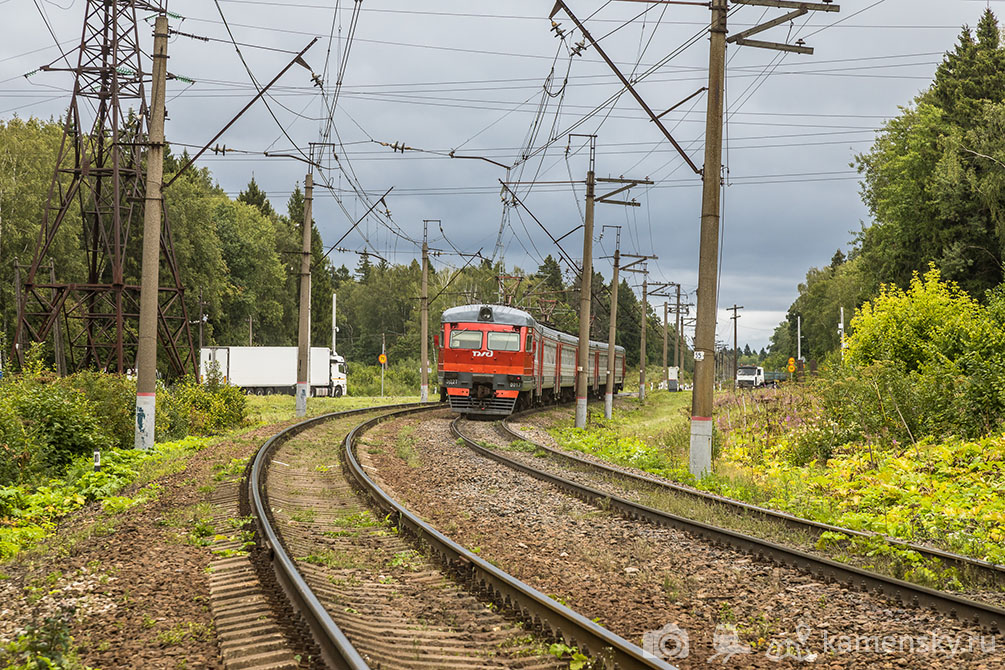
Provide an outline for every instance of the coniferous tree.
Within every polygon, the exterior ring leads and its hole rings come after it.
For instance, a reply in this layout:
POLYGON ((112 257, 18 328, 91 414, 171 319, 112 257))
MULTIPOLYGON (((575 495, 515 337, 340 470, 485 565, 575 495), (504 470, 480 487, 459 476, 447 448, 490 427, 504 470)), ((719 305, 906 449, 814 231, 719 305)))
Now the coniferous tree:
MULTIPOLYGON (((264 191, 261 190, 253 175, 247 187, 247 188, 239 194, 237 200, 255 206, 264 216, 271 217, 276 215, 264 191)), ((301 219, 302 217, 302 199, 303 197, 301 193, 301 219)), ((299 191, 299 185, 296 190, 299 191)))

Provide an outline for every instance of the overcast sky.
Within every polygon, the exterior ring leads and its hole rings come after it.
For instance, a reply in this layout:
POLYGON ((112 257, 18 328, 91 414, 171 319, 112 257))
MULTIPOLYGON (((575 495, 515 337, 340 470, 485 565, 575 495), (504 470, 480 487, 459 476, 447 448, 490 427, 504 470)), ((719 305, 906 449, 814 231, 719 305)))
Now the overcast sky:
MULTIPOLYGON (((306 69, 294 66, 272 90, 268 106, 258 103, 219 142, 242 152, 201 159, 228 193, 236 196, 253 175, 279 212, 307 168, 303 162, 262 153, 296 154, 322 139, 342 71, 330 141, 341 144, 321 158, 326 169, 316 177, 315 216, 325 243, 332 244, 388 189, 389 216, 370 216, 340 245, 346 249, 373 251, 396 263, 415 258, 425 219, 441 219, 429 229, 432 247, 493 255, 504 216, 499 179, 512 180, 527 209, 508 209, 502 247, 506 263, 532 273, 545 255, 560 253, 528 211, 557 238, 581 224, 588 156, 582 135, 596 134, 596 175, 652 179, 655 186, 630 191, 642 207, 596 206, 595 268, 609 278, 615 231, 600 226, 622 225, 622 251, 660 256, 649 264, 652 281, 679 282, 692 296, 697 283, 700 181, 628 93, 603 106, 621 87, 594 48, 570 55, 582 38, 566 15, 558 14, 560 39, 547 18, 553 0, 511 0, 505 4, 448 0, 302 0, 220 0, 219 5, 252 75, 264 85, 316 36, 320 38, 304 59, 325 85, 325 100, 306 69), (449 159, 449 151, 518 166, 508 171, 488 161, 449 159), (396 152, 379 141, 424 150, 396 152), (353 6, 360 8, 353 36, 353 6)), ((850 162, 870 145, 877 128, 928 85, 944 52, 952 48, 962 25, 975 25, 986 3, 964 0, 848 0, 838 13, 817 12, 757 36, 770 41, 804 41, 817 52, 810 57, 746 47, 729 47, 727 152, 729 183, 724 196, 720 307, 741 304, 739 343, 765 347, 810 267, 826 265, 869 217, 859 198, 859 180, 850 162)), ((699 90, 707 78, 709 11, 701 7, 598 0, 567 0, 624 74, 640 76, 666 60, 636 86, 653 110, 664 111, 699 90)), ((213 1, 174 0, 172 28, 210 41, 175 35, 169 46, 169 72, 196 82, 170 81, 167 138, 177 146, 204 144, 256 93, 213 1)), ((78 45, 86 0, 0 0, 5 20, 0 26, 0 118, 60 115, 67 104, 72 80, 67 73, 25 74, 58 58, 54 35, 68 52, 78 45)), ((664 117, 664 122, 699 167, 703 161, 705 97, 701 94, 664 117)), ((736 5, 729 21, 732 34, 784 13, 776 9, 736 5)), ((582 236, 570 235, 561 244, 578 262, 582 236)), ((732 341, 732 324, 720 310, 719 338, 732 341)), ((338 252, 333 259, 354 268, 358 255, 338 252)), ((140 40, 149 52, 152 26, 143 23, 140 40)), ((441 256, 436 263, 460 265, 458 256, 441 256)))

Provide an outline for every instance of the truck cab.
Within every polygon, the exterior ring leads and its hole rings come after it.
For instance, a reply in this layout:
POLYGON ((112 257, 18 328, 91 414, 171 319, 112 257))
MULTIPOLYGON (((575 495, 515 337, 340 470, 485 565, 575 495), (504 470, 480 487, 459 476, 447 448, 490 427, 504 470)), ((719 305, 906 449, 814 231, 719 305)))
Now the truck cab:
POLYGON ((333 397, 339 397, 347 395, 347 365, 344 357, 332 351, 329 361, 330 367, 331 393, 333 397))
POLYGON ((751 365, 742 365, 738 367, 736 379, 736 386, 739 388, 756 388, 765 386, 765 380, 764 371, 762 367, 751 365))

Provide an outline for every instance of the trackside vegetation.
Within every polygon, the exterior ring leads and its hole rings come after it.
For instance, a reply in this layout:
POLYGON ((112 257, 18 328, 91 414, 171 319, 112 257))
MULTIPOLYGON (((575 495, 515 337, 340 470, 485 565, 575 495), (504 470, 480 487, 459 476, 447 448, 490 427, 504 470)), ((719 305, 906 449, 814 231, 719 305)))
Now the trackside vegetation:
POLYGON ((0 559, 6 559, 37 542, 54 529, 61 518, 91 502, 100 501, 105 510, 114 514, 157 495, 158 485, 144 482, 207 444, 207 438, 245 423, 247 412, 244 395, 212 378, 204 385, 188 379, 158 392, 157 430, 160 441, 152 451, 143 452, 132 449, 135 382, 125 376, 83 372, 61 378, 44 366, 34 354, 19 375, 6 374, 0 382, 0 559), (116 495, 132 483, 146 484, 131 499, 116 495), (92 460, 95 450, 101 453, 101 469, 95 473, 92 460))
MULTIPOLYGON (((835 525, 928 544, 1005 565, 1005 445, 1005 312, 997 291, 981 305, 933 268, 923 276, 914 275, 907 290, 886 286, 858 311, 843 362, 836 356, 818 377, 802 384, 752 392, 723 392, 716 397, 715 473, 697 482, 687 471, 687 408, 681 394, 655 393, 642 409, 629 402, 609 423, 594 415, 592 428, 584 431, 562 426, 551 431, 561 445, 715 492, 835 525)), ((941 588, 960 587, 956 573, 925 562, 915 552, 900 550, 881 541, 855 539, 839 534, 824 534, 820 547, 876 557, 894 565, 902 577, 941 588)))

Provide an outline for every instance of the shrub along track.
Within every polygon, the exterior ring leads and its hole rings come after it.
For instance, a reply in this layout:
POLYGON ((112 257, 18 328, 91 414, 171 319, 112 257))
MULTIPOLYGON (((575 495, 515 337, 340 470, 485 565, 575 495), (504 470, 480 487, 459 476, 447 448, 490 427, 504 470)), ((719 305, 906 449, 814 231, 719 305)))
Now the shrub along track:
POLYGON ((369 434, 367 452, 360 455, 379 483, 419 514, 480 555, 546 593, 552 594, 626 639, 640 641, 645 633, 675 622, 690 635, 690 657, 672 661, 681 667, 705 667, 708 659, 722 660, 729 654, 731 667, 777 667, 778 651, 790 643, 835 669, 907 666, 914 668, 1004 667, 1001 657, 965 647, 970 640, 986 641, 984 632, 926 610, 905 608, 886 599, 815 578, 804 571, 778 565, 665 526, 642 523, 591 506, 548 485, 479 456, 450 435, 450 414, 444 411, 419 424, 403 417, 386 423, 369 434), (878 656, 868 649, 833 648, 834 641, 893 639, 921 643, 933 634, 962 640, 963 650, 911 654, 910 648, 878 656), (403 431, 411 438, 410 449, 398 445, 403 431), (742 643, 727 644, 735 634, 742 643))
MULTIPOLYGON (((294 428, 270 440, 252 463, 249 491, 264 523, 259 543, 266 548, 279 577, 320 644, 320 653, 330 664, 345 667, 430 668, 566 668, 573 649, 561 644, 568 658, 563 662, 547 652, 554 633, 604 659, 615 659, 621 668, 671 668, 666 663, 645 657, 641 650, 520 583, 443 537, 391 501, 370 480, 353 455, 336 447, 360 417, 336 414, 294 428), (488 594, 488 602, 477 599, 431 564, 434 555, 477 589, 488 594), (351 488, 355 478, 381 506, 393 511, 382 521, 351 488), (399 533, 399 527, 420 538, 421 553, 399 533), (500 602, 520 620, 506 619, 497 610, 500 602), (530 630, 546 623, 548 638, 539 637, 530 630)), ((383 418, 379 412, 370 412, 372 419, 353 431, 345 441, 345 449, 352 449, 359 433, 383 418)), ((406 460, 411 458, 407 430, 396 447, 406 460)), ((405 410, 428 412, 428 407, 405 410)))
MULTIPOLYGON (((822 537, 840 535, 862 544, 864 549, 879 554, 876 547, 891 548, 886 560, 883 555, 869 557, 841 551, 842 543, 838 542, 834 552, 842 561, 895 577, 903 576, 906 559, 900 557, 912 552, 928 568, 935 573, 958 575, 969 588, 959 595, 1000 608, 1005 604, 1005 567, 932 547, 910 543, 881 535, 839 527, 806 519, 790 514, 746 503, 679 484, 639 470, 609 463, 595 456, 562 449, 547 432, 525 420, 534 412, 525 412, 494 424, 491 430, 484 424, 468 424, 478 438, 506 448, 508 457, 537 468, 548 462, 550 472, 640 504, 693 520, 742 532, 797 549, 823 555, 816 547, 822 537)), ((1000 609, 981 620, 986 625, 1005 626, 1005 617, 1000 609)), ((947 603, 944 611, 964 612, 947 603)), ((899 585, 889 593, 900 590, 899 585)))

